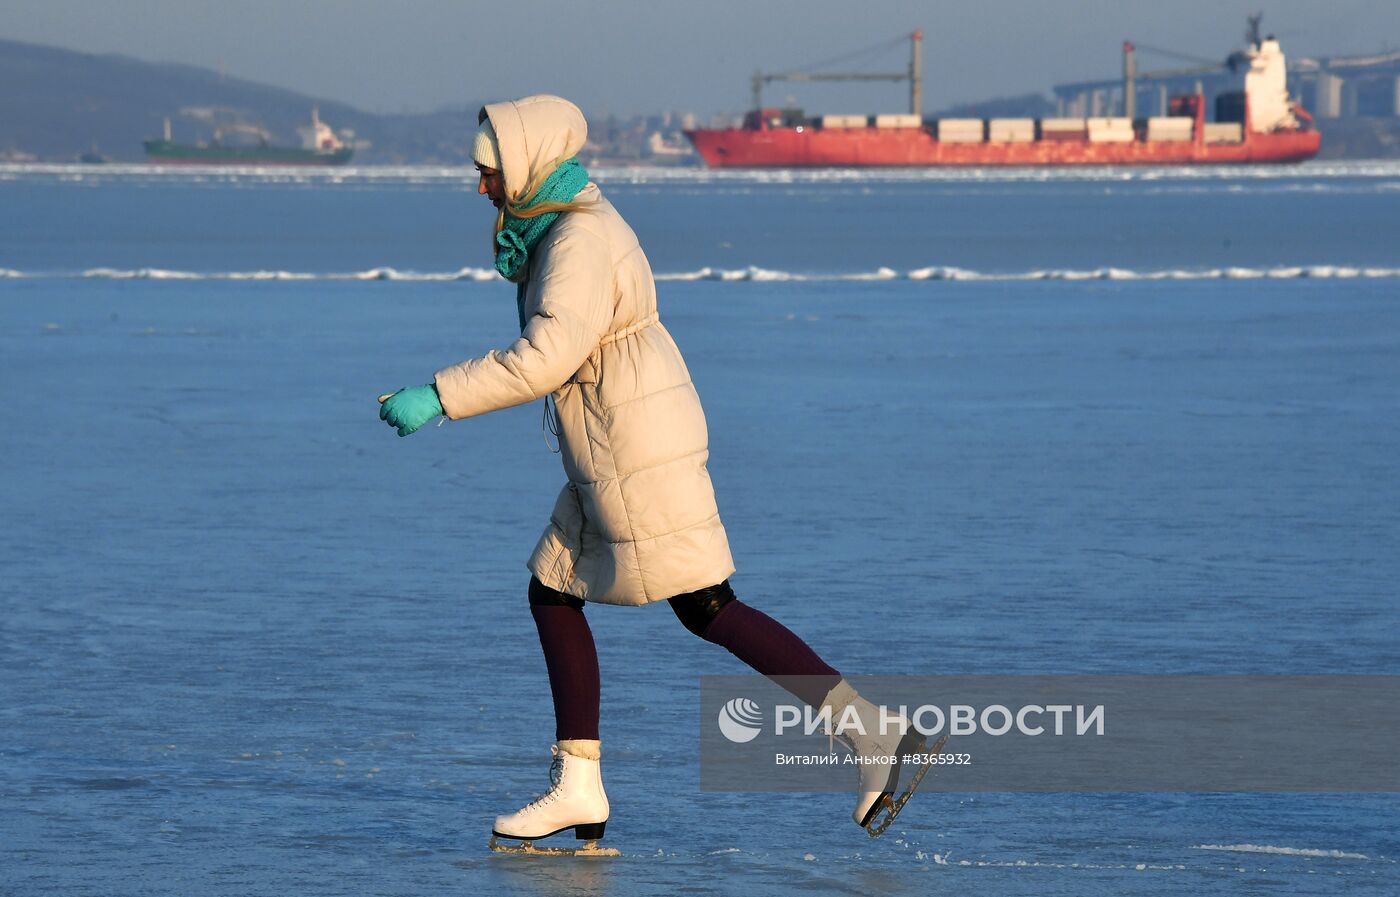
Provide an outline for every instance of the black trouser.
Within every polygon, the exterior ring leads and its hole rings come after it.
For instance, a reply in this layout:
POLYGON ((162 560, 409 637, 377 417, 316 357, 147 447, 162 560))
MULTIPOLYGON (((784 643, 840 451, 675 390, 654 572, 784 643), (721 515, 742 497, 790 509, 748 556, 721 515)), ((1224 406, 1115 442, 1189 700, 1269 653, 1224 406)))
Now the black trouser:
MULTIPOLYGON (((776 620, 738 600, 727 581, 667 599, 684 628, 710 642, 722 646, 756 671, 776 681, 812 707, 817 707, 840 679, 840 673, 822 661, 808 645, 776 620)), ((529 601, 545 656, 556 715, 557 739, 597 739, 600 701, 600 676, 594 639, 583 611, 585 601, 547 587, 533 577, 529 587, 529 601)))

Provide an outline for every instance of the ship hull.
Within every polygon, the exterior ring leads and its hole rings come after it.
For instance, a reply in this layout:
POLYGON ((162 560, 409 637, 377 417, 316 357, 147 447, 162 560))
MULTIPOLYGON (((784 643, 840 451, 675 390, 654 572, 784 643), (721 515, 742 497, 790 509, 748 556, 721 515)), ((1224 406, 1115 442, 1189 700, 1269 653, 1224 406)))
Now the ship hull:
POLYGON ((348 147, 330 152, 321 152, 296 148, 193 146, 177 144, 162 140, 150 140, 144 142, 147 161, 152 164, 173 165, 293 166, 336 166, 348 164, 353 155, 353 149, 348 147))
POLYGON ((1295 163, 1315 157, 1321 145, 1318 131, 1301 129, 1249 135, 1240 143, 1207 143, 1196 141, 1134 141, 1118 143, 1045 139, 1028 142, 940 142, 925 129, 868 128, 828 129, 815 128, 703 129, 685 132, 709 167, 926 167, 951 166, 1070 166, 1238 164, 1295 163))

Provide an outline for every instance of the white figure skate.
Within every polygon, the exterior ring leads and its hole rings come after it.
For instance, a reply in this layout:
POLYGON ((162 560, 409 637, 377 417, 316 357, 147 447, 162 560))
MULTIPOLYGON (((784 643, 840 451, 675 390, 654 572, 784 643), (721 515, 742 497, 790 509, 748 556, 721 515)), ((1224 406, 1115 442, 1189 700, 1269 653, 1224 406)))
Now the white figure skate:
POLYGON ((924 737, 901 713, 890 713, 883 721, 879 709, 857 694, 843 679, 827 696, 822 709, 830 709, 834 737, 852 751, 859 775, 858 793, 853 820, 865 829, 872 838, 878 837, 888 829, 910 798, 932 765, 933 759, 947 742, 947 736, 941 736, 929 749, 924 737), (897 795, 901 774, 908 765, 914 769, 902 792, 897 795), (905 757, 919 757, 918 762, 905 763, 905 757))
POLYGON ((543 855, 593 856, 619 856, 617 849, 599 847, 597 841, 603 836, 610 809, 601 781, 600 760, 582 758, 566 752, 553 744, 549 791, 517 812, 496 817, 488 846, 495 852, 543 855), (570 829, 583 844, 578 847, 536 847, 533 842, 570 829), (501 837, 517 843, 500 843, 501 837))

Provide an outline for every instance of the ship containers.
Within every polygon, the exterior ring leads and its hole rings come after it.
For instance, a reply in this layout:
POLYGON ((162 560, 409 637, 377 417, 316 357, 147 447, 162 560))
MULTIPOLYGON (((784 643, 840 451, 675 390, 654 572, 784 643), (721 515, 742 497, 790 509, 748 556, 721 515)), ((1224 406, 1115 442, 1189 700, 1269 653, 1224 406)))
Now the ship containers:
POLYGON ((864 115, 823 115, 821 119, 821 127, 826 128, 866 128, 869 124, 869 118, 864 115))
POLYGON ((1086 119, 1086 128, 1089 141, 1096 143, 1122 143, 1131 142, 1136 138, 1132 120, 1124 117, 1095 117, 1086 119))
POLYGON ((1040 140, 1083 140, 1087 138, 1086 120, 1082 118, 1045 118, 1040 121, 1040 140))
POLYGON ((1246 97, 1244 91, 1232 91, 1218 94, 1215 101, 1215 121, 1222 123, 1243 123, 1245 116, 1246 97))
POLYGON ((1204 142, 1208 144, 1237 143, 1243 142, 1243 125, 1238 122, 1218 122, 1216 123, 1205 123, 1204 128, 1204 142))
POLYGON ((921 116, 913 114, 883 114, 875 116, 875 128, 922 128, 921 116))
POLYGON ((982 119, 940 119, 937 123, 937 138, 940 142, 961 143, 980 143, 984 137, 984 129, 985 125, 982 119))
POLYGON ((1147 118, 1147 125, 1146 136, 1148 141, 1157 142, 1189 142, 1193 139, 1194 119, 1190 117, 1178 116, 1164 116, 1147 118))
POLYGON ((991 119, 988 124, 989 140, 995 142, 1033 142, 1035 138, 1035 120, 1028 119, 991 119))

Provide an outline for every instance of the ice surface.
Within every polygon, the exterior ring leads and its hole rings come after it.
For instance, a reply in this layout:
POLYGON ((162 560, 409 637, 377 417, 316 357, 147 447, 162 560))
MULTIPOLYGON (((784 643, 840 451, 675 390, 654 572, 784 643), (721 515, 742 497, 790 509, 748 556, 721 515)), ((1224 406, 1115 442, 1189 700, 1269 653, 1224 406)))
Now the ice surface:
MULTIPOLYGON (((604 893, 1165 895, 1282 892, 1393 895, 1400 887, 1397 798, 1385 795, 956 795, 927 780, 888 835, 874 843, 849 821, 851 796, 705 794, 696 773, 698 675, 740 672, 734 658, 684 632, 666 608, 590 608, 603 666, 605 780, 614 809, 607 840, 625 855, 608 864, 493 856, 484 848, 489 820, 546 787, 552 724, 543 664, 524 598, 526 558, 564 479, 531 406, 398 438, 377 419, 375 396, 513 338, 513 289, 503 282, 36 276, 0 280, 0 373, 10 414, 0 444, 8 475, 0 481, 0 868, 15 893, 545 894, 604 893)), ((1001 232, 1004 208, 962 221, 953 254, 915 228, 906 246, 864 258, 823 228, 841 220, 874 233, 886 206, 819 184, 764 198, 788 225, 752 247, 770 272, 903 272, 901 278, 664 282, 663 318, 683 349, 709 415, 713 477, 740 569, 734 587, 848 673, 1394 673, 1400 666, 1395 598, 1400 524, 1400 312, 1390 280, 1357 278, 907 280, 930 257, 966 258, 967 271, 1099 270, 1072 257, 1079 243, 1107 242, 1128 271, 1219 270, 1199 243, 1119 244, 1098 211, 1100 182, 1028 185, 1015 201, 1065 220, 1064 232, 993 254, 975 235, 1001 232)), ((405 188, 366 190, 40 184, 0 184, 23 227, 1 221, 8 269, 27 272, 454 272, 481 270, 482 221, 450 231, 464 198, 405 188), (272 208, 291 217, 286 231, 263 233, 272 208), (111 228, 137 206, 154 214, 111 228)), ((1264 271, 1309 258, 1395 268, 1394 236, 1373 197, 1309 197, 1296 221, 1361 217, 1386 230, 1315 256, 1317 234, 1276 232, 1236 266, 1264 271)), ((749 270, 658 226, 677 205, 719 229, 749 201, 657 185, 625 197, 669 271, 749 270)), ((1202 220, 1230 219, 1252 195, 1193 201, 1202 220)))

